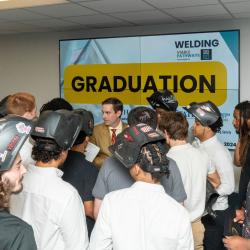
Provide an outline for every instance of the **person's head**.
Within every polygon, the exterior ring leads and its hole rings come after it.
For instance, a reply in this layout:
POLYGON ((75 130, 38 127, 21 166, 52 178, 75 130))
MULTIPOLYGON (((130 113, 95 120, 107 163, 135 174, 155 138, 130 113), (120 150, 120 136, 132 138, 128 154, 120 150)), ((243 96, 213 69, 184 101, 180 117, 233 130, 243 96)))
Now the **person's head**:
POLYGON ((103 120, 105 125, 107 125, 111 127, 115 127, 118 126, 123 110, 123 104, 119 99, 112 97, 107 99, 102 102, 102 114, 103 120))
POLYGON ((156 112, 158 116, 158 122, 160 121, 161 117, 162 114, 169 111, 176 111, 176 110, 178 106, 178 102, 172 92, 166 89, 166 90, 161 91, 157 91, 153 93, 150 97, 147 97, 147 100, 153 109, 157 111, 156 112))
POLYGON ((247 134, 247 131, 249 131, 250 123, 249 125, 250 117, 250 103, 249 101, 245 101, 237 104, 234 109, 233 116, 233 125, 237 133, 242 134, 247 134))
POLYGON ((167 140, 167 143, 169 143, 168 141, 169 139, 176 140, 182 140, 180 141, 186 140, 186 139, 188 135, 188 129, 189 125, 186 118, 185 117, 181 112, 168 112, 162 116, 159 125, 159 129, 164 133, 167 140))
POLYGON ((43 105, 40 110, 40 114, 45 111, 49 110, 54 111, 62 109, 72 111, 73 109, 72 105, 64 99, 62 98, 53 98, 53 99, 43 105))
POLYGON ((6 107, 8 115, 9 114, 13 114, 18 115, 30 120, 34 119, 36 116, 36 105, 35 98, 32 94, 24 92, 20 92, 9 96, 7 100, 6 107))
POLYGON ((130 126, 134 126, 140 123, 143 123, 148 125, 154 129, 156 129, 157 125, 157 115, 155 111, 150 108, 142 106, 141 106, 131 109, 128 115, 128 125, 130 126))
POLYGON ((136 126, 132 126, 127 128, 121 133, 117 137, 115 144, 109 147, 110 150, 114 157, 118 159, 125 167, 129 169, 132 177, 136 180, 144 180, 144 181, 148 178, 154 182, 158 182, 161 177, 165 175, 169 174, 168 164, 168 160, 166 156, 166 152, 167 148, 166 145, 165 138, 161 135, 155 130, 149 126, 145 124, 137 124, 136 126))
POLYGON ((11 95, 9 95, 5 97, 0 101, 0 118, 1 118, 7 115, 8 114, 6 105, 7 103, 8 97, 11 95))
POLYGON ((94 118, 92 113, 91 112, 84 109, 77 109, 73 111, 78 114, 82 117, 83 123, 82 122, 82 127, 73 145, 74 146, 76 146, 81 145, 82 147, 81 151, 84 151, 88 143, 89 139, 90 136, 92 135, 94 126, 94 118))
POLYGON ((211 137, 215 134, 220 131, 222 126, 223 126, 223 121, 221 117, 221 114, 218 108, 214 103, 210 101, 206 101, 206 102, 195 103, 191 103, 188 107, 183 107, 184 109, 195 117, 195 121, 192 128, 193 130, 193 135, 202 141, 203 141, 211 137))
POLYGON ((11 193, 17 192, 21 190, 22 186, 22 180, 23 176, 26 172, 25 168, 22 164, 19 152, 24 143, 28 137, 31 131, 32 127, 32 123, 28 120, 24 118, 17 116, 8 115, 1 119, 0 120, 0 209, 8 209, 9 205, 9 198, 11 193))
POLYGON ((240 146, 239 150, 240 160, 241 165, 244 166, 245 164, 247 154, 250 143, 250 103, 249 101, 245 101, 236 105, 234 112, 234 117, 233 124, 237 132, 239 133, 240 137, 240 146))
POLYGON ((46 111, 42 112, 35 124, 34 130, 32 131, 31 136, 34 140, 35 144, 32 150, 32 155, 33 159, 44 164, 49 164, 52 162, 56 162, 55 168, 62 165, 65 160, 67 156, 68 149, 71 148, 80 131, 82 127, 82 120, 81 116, 77 114, 72 111, 64 110, 59 110, 57 111, 46 111))

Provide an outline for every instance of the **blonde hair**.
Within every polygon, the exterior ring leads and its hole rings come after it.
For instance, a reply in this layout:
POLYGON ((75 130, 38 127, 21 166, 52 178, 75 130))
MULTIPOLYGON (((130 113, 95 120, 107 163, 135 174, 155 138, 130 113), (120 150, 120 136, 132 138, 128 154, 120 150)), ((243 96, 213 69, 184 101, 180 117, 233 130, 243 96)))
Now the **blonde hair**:
POLYGON ((23 115, 27 112, 30 112, 35 109, 35 98, 32 94, 25 92, 20 92, 18 93, 17 93, 8 97, 7 104, 6 106, 8 114, 14 114, 22 116, 23 115))

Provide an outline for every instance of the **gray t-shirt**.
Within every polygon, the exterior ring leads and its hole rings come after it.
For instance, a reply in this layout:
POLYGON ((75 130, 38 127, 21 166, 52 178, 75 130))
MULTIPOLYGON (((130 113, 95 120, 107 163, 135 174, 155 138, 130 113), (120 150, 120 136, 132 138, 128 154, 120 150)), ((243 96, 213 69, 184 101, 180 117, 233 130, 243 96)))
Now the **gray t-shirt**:
MULTIPOLYGON (((100 170, 92 193, 95 198, 102 200, 107 193, 117 190, 130 187, 134 182, 133 178, 129 175, 129 170, 125 167, 114 157, 110 157, 105 160, 100 170)), ((169 177, 165 176, 161 177, 161 182, 167 194, 171 196, 174 199, 179 202, 183 202, 187 197, 183 184, 181 177, 180 172, 174 160, 169 158, 169 169, 170 173, 169 177)))

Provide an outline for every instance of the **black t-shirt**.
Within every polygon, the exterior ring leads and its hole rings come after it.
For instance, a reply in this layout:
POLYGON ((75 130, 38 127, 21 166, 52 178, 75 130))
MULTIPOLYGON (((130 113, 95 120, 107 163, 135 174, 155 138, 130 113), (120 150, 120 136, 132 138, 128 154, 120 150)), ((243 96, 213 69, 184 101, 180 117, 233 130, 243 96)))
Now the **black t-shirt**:
POLYGON ((249 146, 246 157, 246 160, 243 167, 242 168, 240 177, 239 188, 239 195, 240 205, 241 207, 246 199, 247 187, 250 180, 250 146, 249 146))
POLYGON ((10 214, 6 211, 1 209, 0 214, 0 249, 11 250, 36 250, 37 248, 32 227, 25 222, 19 218, 15 216, 10 214))
MULTIPOLYGON (((85 159, 85 157, 82 153, 69 150, 67 158, 61 169, 64 173, 62 177, 65 181, 69 183, 76 188, 83 202, 87 201, 91 201, 94 200, 92 193, 93 188, 97 179, 98 171, 94 165, 85 159)), ((94 226, 94 220, 86 216, 86 220, 88 229, 89 236, 94 226)))

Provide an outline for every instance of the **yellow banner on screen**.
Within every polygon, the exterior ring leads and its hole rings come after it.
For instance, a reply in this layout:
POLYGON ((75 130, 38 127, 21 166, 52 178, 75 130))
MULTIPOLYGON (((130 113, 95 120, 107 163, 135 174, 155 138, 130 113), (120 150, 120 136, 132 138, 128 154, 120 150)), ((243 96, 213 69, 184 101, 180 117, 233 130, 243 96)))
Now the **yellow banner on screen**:
POLYGON ((172 91, 178 101, 180 106, 188 105, 189 103, 194 101, 198 102, 206 100, 210 100, 219 106, 225 102, 227 97, 227 72, 225 66, 219 62, 175 62, 171 63, 151 63, 111 64, 75 65, 71 65, 66 68, 64 74, 64 96, 70 103, 99 104, 105 99, 109 97, 117 97, 125 104, 144 105, 148 105, 146 98, 151 95, 154 91, 165 89, 172 91))

